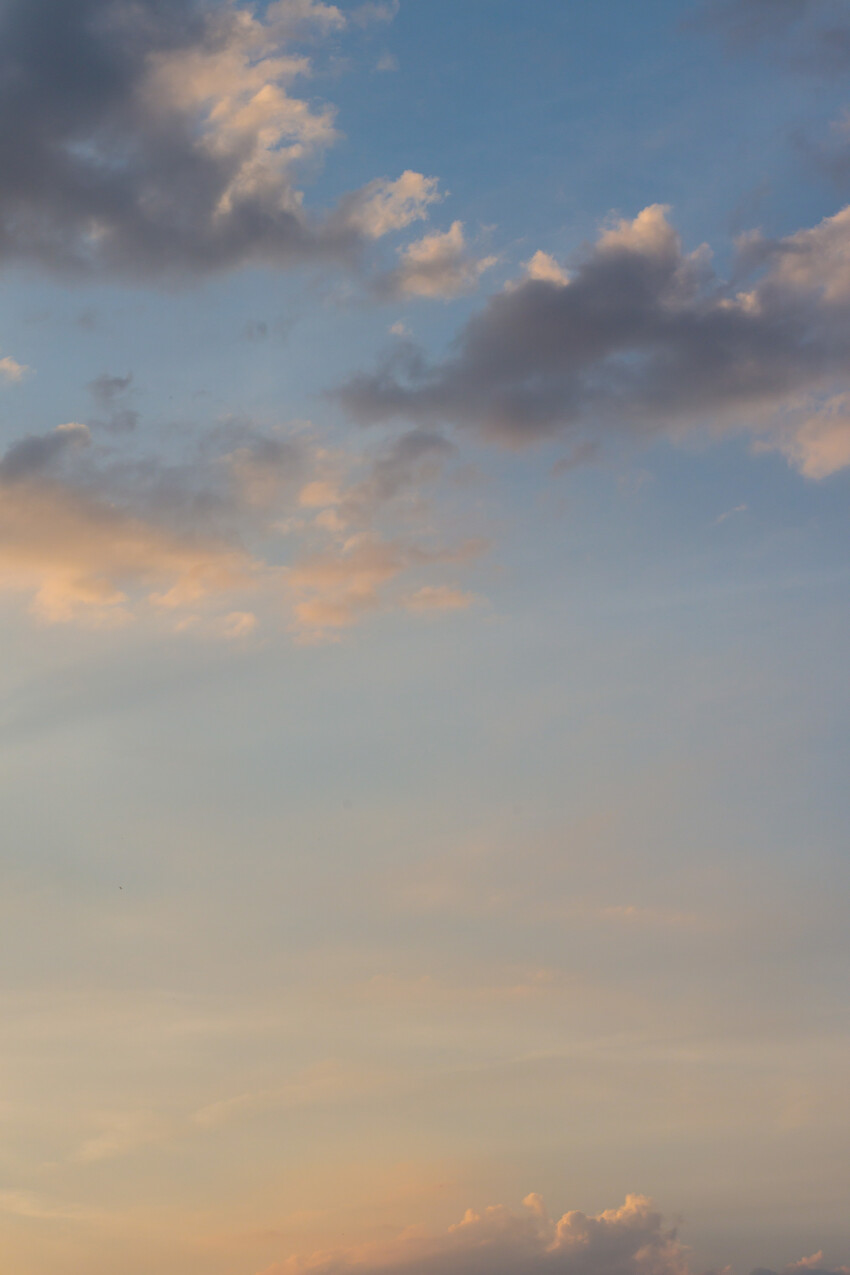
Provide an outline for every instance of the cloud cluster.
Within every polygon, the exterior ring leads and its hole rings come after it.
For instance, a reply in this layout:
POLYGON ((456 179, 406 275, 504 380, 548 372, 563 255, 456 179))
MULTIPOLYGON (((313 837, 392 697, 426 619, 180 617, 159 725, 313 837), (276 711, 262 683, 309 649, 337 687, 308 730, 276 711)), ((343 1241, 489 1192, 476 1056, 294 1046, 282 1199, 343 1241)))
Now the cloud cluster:
POLYGON ((294 1258, 263 1273, 266 1275, 328 1275, 406 1272, 410 1275, 687 1275, 686 1251, 648 1199, 632 1194, 621 1207, 592 1216, 572 1210, 557 1220, 550 1219, 539 1196, 527 1196, 522 1214, 498 1205, 478 1213, 471 1210, 443 1235, 430 1235, 417 1231, 406 1231, 395 1241, 367 1246, 348 1253, 317 1254, 307 1258, 294 1258))
MULTIPOLYGON (((249 424, 230 424, 206 433, 183 458, 138 454, 130 431, 111 427, 102 439, 85 424, 69 423, 46 433, 18 438, 0 459, 0 590, 29 596, 34 614, 44 622, 80 621, 101 626, 126 622, 146 612, 179 629, 198 627, 228 639, 245 639, 259 626, 254 607, 269 609, 303 641, 327 638, 372 611, 391 605, 420 615, 464 609, 470 596, 439 578, 444 570, 460 568, 482 551, 481 543, 435 544, 427 528, 426 490, 439 479, 454 450, 441 436, 414 430, 366 455, 327 451, 311 436, 257 430, 249 424)), ((129 386, 130 377, 102 377, 95 383, 109 404, 129 386)))
POLYGON ((412 344, 402 341, 375 372, 354 377, 339 393, 350 414, 364 423, 403 418, 429 428, 439 421, 473 429, 510 447, 566 434, 589 443, 611 430, 673 436, 696 427, 752 431, 765 445, 782 449, 807 475, 824 476, 850 459, 846 396, 850 362, 850 207, 812 228, 772 241, 751 233, 739 242, 734 284, 716 277, 706 246, 687 253, 663 206, 653 205, 633 219, 610 223, 567 269, 542 252, 532 258, 525 277, 494 297, 461 329, 450 357, 432 363, 412 344))
MULTIPOLYGON (((176 272, 207 272, 256 261, 283 265, 346 257, 361 243, 420 219, 436 196, 435 181, 409 172, 396 182, 382 179, 351 195, 323 219, 306 212, 298 178, 336 138, 333 110, 292 94, 293 82, 310 77, 310 60, 293 51, 292 41, 306 30, 325 34, 341 30, 350 21, 336 6, 315 0, 274 0, 266 6, 226 0, 6 0, 0 8, 0 259, 30 260, 68 270, 112 270, 146 279, 176 272)), ((392 16, 389 9, 356 11, 360 21, 392 16)))
MULTIPOLYGON (((471 1210, 444 1234, 434 1235, 412 1228, 393 1240, 346 1251, 295 1257, 266 1270, 262 1275, 689 1275, 688 1251, 647 1197, 630 1194, 623 1205, 594 1216, 578 1211, 567 1212, 559 1220, 551 1220, 540 1197, 532 1193, 525 1200, 522 1214, 501 1206, 487 1208, 480 1213, 471 1210)), ((786 1267, 781 1275, 850 1275, 850 1267, 828 1268, 819 1253, 786 1267)), ((752 1275, 778 1275, 774 1272, 758 1271, 752 1275)))

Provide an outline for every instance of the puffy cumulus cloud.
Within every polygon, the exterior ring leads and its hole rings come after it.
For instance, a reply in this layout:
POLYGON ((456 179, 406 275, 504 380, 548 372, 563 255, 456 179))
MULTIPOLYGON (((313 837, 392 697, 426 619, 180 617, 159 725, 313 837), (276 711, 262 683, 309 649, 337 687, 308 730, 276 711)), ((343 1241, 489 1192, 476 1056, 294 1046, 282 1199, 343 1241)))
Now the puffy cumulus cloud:
POLYGON ((558 1220, 550 1219, 539 1196, 529 1195, 521 1213, 500 1206, 487 1208, 481 1213, 470 1211, 444 1234, 430 1235, 418 1230, 405 1231, 398 1239, 341 1253, 329 1253, 291 1259, 269 1269, 262 1275, 329 1275, 404 1272, 408 1275, 687 1275, 687 1252, 646 1197, 630 1195, 621 1207, 590 1216, 578 1211, 567 1212, 558 1220))
POLYGON ((431 233, 400 250, 400 265, 378 282, 378 291, 386 296, 405 297, 451 298, 474 290, 481 275, 495 263, 496 257, 475 258, 469 251, 462 222, 456 220, 448 231, 431 233))
POLYGON ((475 429, 490 438, 513 447, 567 434, 581 444, 595 443, 608 430, 677 437, 688 429, 747 430, 763 445, 780 449, 809 476, 823 476, 847 463, 843 396, 850 372, 850 207, 812 228, 773 241, 754 233, 741 239, 735 285, 716 277, 706 246, 687 253, 663 206, 653 205, 634 218, 608 225, 566 270, 547 256, 535 256, 522 279, 491 299, 461 330, 450 357, 431 363, 411 342, 399 342, 376 372, 355 377, 339 391, 348 411, 365 423, 403 418, 429 429, 440 420, 475 429))
MULTIPOLYGON (((4 0, 0 18, 0 259, 27 259, 65 269, 115 270, 147 279, 182 272, 205 272, 256 260, 281 265, 348 256, 360 243, 410 223, 436 196, 434 181, 415 174, 369 185, 324 219, 305 211, 297 176, 336 139, 333 110, 295 95, 291 86, 310 75, 310 60, 293 51, 293 40, 305 29, 327 34, 342 29, 349 21, 338 7, 315 0, 274 0, 267 5, 228 0, 4 0)), ((359 13, 358 22, 391 15, 387 12, 359 13)))
POLYGON ((310 434, 267 431, 234 422, 203 433, 179 456, 139 455, 133 434, 113 434, 104 442, 85 425, 75 423, 13 441, 0 460, 0 590, 29 596, 33 613, 45 622, 123 623, 143 615, 157 616, 171 628, 238 642, 252 635, 269 612, 306 641, 334 635, 369 611, 390 607, 421 613, 460 606, 451 587, 429 582, 430 574, 463 565, 482 550, 477 542, 435 546, 428 522, 429 493, 455 451, 440 435, 414 431, 363 455, 327 450, 310 434), (418 605, 409 602, 418 587, 424 591, 418 605))
MULTIPOLYGON (((524 1199, 522 1213, 502 1206, 467 1212, 461 1221, 437 1235, 412 1227, 393 1239, 349 1249, 293 1257, 263 1271, 260 1275, 689 1275, 689 1251, 646 1196, 628 1195, 623 1205, 593 1216, 573 1210, 551 1220, 541 1197, 533 1193, 524 1199)), ((784 1267, 781 1275, 850 1275, 848 1266, 829 1267, 820 1252, 784 1267)), ((780 1275, 779 1272, 757 1269, 751 1275, 780 1275)))

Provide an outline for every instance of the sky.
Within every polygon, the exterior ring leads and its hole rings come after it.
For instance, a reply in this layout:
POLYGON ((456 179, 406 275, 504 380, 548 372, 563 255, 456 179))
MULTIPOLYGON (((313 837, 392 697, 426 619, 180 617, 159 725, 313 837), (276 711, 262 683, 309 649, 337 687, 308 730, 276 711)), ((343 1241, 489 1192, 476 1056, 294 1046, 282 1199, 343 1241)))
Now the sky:
POLYGON ((0 1248, 13 1275, 850 1275, 848 829, 850 564, 850 9, 845 0, 257 0, 0 0, 0 809, 0 1248))

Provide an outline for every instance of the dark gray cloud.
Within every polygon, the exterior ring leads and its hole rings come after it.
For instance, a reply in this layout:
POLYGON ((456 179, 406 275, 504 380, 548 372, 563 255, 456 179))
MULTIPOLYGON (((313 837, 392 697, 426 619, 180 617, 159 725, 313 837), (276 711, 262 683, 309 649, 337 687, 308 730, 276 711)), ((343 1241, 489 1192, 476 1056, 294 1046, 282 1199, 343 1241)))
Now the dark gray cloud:
POLYGON ((693 425, 771 427, 772 414, 783 413, 805 392, 836 383, 850 371, 850 209, 781 241, 768 241, 755 234, 740 242, 738 284, 728 285, 712 272, 707 250, 686 254, 662 207, 655 206, 608 229, 575 261, 571 279, 530 277, 495 296, 462 329, 448 358, 431 363, 411 344, 398 345, 378 370, 352 378, 339 392, 352 416, 365 423, 403 417, 425 427, 440 421, 476 430, 511 447, 562 434, 597 438, 605 428, 674 432, 693 425))
POLYGON ((0 461, 0 483, 14 483, 42 475, 50 470, 68 453, 88 445, 90 440, 87 428, 82 425, 73 424, 64 426, 45 434, 25 436, 11 444, 0 461))
POLYGON ((65 270, 116 271, 147 279, 218 270, 251 261, 283 265, 344 257, 377 232, 374 219, 380 207, 386 228, 394 228, 419 215, 433 188, 377 182, 346 198, 345 208, 320 221, 306 212, 296 186, 299 165, 316 157, 335 138, 332 112, 291 97, 288 88, 307 64, 292 57, 288 42, 304 23, 329 32, 345 22, 339 10, 315 0, 278 0, 266 10, 224 0, 2 0, 0 7, 0 260, 30 260, 65 270))

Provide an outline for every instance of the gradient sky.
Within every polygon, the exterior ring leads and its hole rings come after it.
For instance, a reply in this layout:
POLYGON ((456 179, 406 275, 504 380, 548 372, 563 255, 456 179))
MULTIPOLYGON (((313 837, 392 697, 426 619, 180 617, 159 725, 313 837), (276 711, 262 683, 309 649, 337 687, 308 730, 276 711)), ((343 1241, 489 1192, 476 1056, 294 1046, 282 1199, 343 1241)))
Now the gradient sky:
POLYGON ((5 1275, 690 1275, 719 1270, 843 1273, 850 1262, 850 1001, 848 994, 850 327, 850 9, 845 0, 345 0, 1 0, 0 5, 0 537, 2 889, 0 893, 0 1231, 5 1275))

